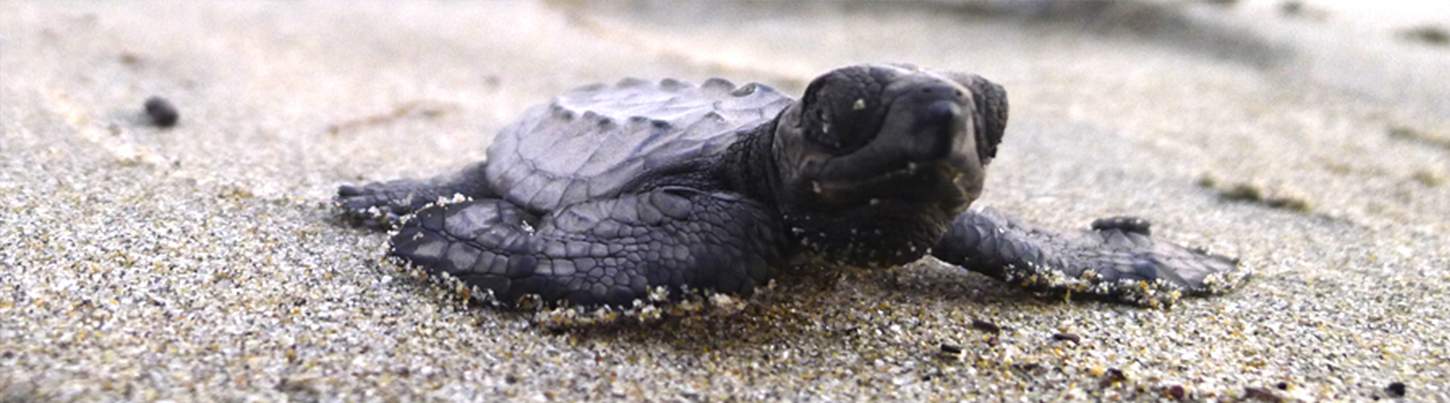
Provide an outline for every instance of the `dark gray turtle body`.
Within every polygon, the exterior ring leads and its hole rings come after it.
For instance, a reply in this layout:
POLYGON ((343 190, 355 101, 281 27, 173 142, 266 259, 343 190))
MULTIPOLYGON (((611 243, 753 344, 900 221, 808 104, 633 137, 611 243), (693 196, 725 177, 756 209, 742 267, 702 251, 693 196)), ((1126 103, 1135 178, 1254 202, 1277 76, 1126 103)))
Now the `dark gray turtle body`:
POLYGON ((698 86, 673 80, 650 82, 638 80, 579 88, 533 109, 499 133, 485 160, 454 174, 426 180, 404 180, 339 188, 338 203, 349 217, 399 229, 391 240, 390 255, 489 292, 496 301, 510 306, 526 296, 584 306, 627 306, 642 300, 672 299, 701 291, 747 295, 796 258, 809 255, 844 264, 880 267, 913 261, 930 254, 950 263, 1038 291, 1066 292, 1149 305, 1172 301, 1182 294, 1204 294, 1227 290, 1244 277, 1235 260, 1151 239, 1146 221, 1129 217, 1099 220, 1088 230, 1063 233, 1027 226, 989 209, 968 210, 981 191, 986 168, 1002 138, 1007 120, 1006 94, 1001 87, 977 76, 892 65, 861 65, 834 70, 813 81, 799 102, 757 83, 739 87, 715 78, 698 86))

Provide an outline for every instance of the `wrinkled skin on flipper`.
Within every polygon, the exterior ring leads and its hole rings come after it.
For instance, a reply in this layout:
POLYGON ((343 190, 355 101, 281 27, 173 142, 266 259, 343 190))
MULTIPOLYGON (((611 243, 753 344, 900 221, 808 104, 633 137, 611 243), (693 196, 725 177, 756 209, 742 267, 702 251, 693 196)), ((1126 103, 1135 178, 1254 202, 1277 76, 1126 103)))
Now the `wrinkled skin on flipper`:
POLYGON ((1091 229, 1073 233, 1061 233, 1023 224, 992 209, 965 212, 955 220, 932 254, 939 259, 1040 293, 1077 295, 1088 298, 1114 300, 1149 306, 1169 306, 1183 295, 1205 295, 1224 292, 1234 286, 1248 274, 1238 270, 1236 259, 1154 240, 1150 235, 1148 221, 1134 217, 1114 217, 1095 221, 1091 229))

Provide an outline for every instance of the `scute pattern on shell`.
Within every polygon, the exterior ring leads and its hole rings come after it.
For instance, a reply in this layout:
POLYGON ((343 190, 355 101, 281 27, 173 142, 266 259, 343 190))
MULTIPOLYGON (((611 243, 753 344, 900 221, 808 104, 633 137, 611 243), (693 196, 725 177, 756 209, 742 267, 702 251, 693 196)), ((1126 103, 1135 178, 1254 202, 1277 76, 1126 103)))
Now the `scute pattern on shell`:
POLYGON ((766 85, 752 83, 738 87, 726 80, 715 78, 698 85, 668 78, 654 83, 637 79, 625 79, 613 85, 596 84, 579 88, 528 110, 520 120, 502 130, 488 151, 487 179, 503 192, 504 198, 536 213, 550 211, 582 201, 615 195, 632 180, 646 172, 700 156, 716 153, 733 142, 739 131, 757 126, 773 118, 792 102, 791 98, 766 85))

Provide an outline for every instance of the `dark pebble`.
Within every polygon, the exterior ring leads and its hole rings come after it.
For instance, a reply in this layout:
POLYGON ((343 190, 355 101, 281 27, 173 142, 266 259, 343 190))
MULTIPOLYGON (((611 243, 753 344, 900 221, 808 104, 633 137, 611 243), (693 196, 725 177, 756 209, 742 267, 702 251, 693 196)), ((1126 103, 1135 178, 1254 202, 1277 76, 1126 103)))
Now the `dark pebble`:
POLYGON ((973 319, 971 324, 973 328, 991 333, 1000 333, 1002 329, 997 325, 993 323, 978 319, 973 319))
POLYGON ((1111 368, 1107 370, 1101 383, 1102 387, 1108 387, 1128 380, 1127 376, 1119 369, 1115 368, 1111 368))
POLYGON ((1404 383, 1400 382, 1395 382, 1388 385, 1385 389, 1389 396, 1397 398, 1404 397, 1407 392, 1407 387, 1404 383))
POLYGON ((146 113, 157 127, 167 128, 174 126, 179 121, 179 114, 176 108, 168 101, 164 98, 153 96, 145 101, 144 108, 146 113))
POLYGON ((1186 389, 1181 385, 1173 385, 1166 387, 1163 391, 1166 396, 1171 399, 1180 401, 1186 399, 1187 397, 1186 389))
POLYGON ((1081 343, 1081 337, 1075 334, 1063 333, 1057 333, 1052 336, 1053 340, 1060 341, 1070 341, 1074 343, 1081 343))
POLYGON ((952 345, 953 344, 942 343, 940 346, 940 350, 943 354, 948 355, 954 356, 962 354, 963 350, 960 346, 952 345))

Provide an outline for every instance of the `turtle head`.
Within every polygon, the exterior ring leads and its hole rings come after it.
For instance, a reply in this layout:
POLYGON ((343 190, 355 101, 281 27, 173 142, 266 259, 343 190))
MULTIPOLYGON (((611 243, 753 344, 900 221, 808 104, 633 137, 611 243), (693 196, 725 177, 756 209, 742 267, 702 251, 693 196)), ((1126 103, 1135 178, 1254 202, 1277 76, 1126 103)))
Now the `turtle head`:
POLYGON ((814 244, 826 254, 841 257, 864 253, 867 257, 844 259, 857 263, 895 263, 917 259, 938 239, 948 223, 981 194, 987 164, 993 159, 1008 117, 1005 91, 999 86, 975 75, 933 71, 900 65, 863 65, 835 69, 810 82, 800 102, 783 112, 777 124, 774 145, 781 180, 779 193, 787 223, 803 236, 803 243, 814 244), (872 248, 862 245, 881 245, 888 250, 862 251, 872 248), (868 256, 883 254, 901 259, 882 259, 868 256))

